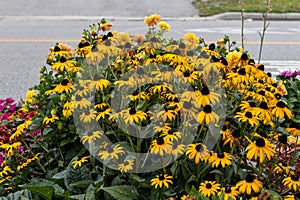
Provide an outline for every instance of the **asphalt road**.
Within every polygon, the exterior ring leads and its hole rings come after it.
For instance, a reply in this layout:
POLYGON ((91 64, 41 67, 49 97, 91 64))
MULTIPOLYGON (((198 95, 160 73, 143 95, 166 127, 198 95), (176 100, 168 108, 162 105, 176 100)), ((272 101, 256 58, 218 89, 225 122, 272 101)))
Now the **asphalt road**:
MULTIPOLYGON (((0 20, 0 71, 0 99, 5 98, 10 96, 16 99, 24 98, 27 90, 35 84, 37 84, 39 79, 39 70, 42 66, 46 65, 45 60, 50 47, 57 42, 62 42, 70 45, 75 49, 77 43, 80 39, 82 30, 87 29, 90 24, 99 22, 95 19, 79 21, 75 20, 35 20, 22 18, 17 20, 7 19, 0 20)), ((300 46, 300 23, 296 21, 271 21, 265 37, 265 43, 263 47, 262 62, 266 61, 266 65, 275 65, 294 68, 300 66, 299 48, 300 46), (299 63, 299 65, 294 65, 294 63, 299 63)), ((179 20, 171 20, 167 22, 171 25, 172 31, 165 37, 174 37, 178 38, 187 32, 193 32, 198 36, 203 38, 208 42, 214 42, 226 35, 237 42, 241 41, 240 31, 240 21, 218 21, 196 20, 185 21, 179 20)), ((262 21, 245 21, 245 48, 256 61, 258 57, 259 45, 260 39, 258 33, 262 28, 262 21)), ((142 21, 113 20, 113 30, 121 31, 128 31, 132 33, 145 33, 146 27, 142 21)))

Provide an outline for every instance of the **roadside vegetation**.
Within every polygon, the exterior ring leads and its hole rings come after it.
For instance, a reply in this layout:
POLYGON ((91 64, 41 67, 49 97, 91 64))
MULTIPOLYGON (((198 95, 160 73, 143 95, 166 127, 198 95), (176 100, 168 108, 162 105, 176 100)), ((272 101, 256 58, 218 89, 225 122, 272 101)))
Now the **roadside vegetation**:
MULTIPOLYGON (((199 15, 202 16, 208 16, 222 13, 227 12, 240 12, 241 8, 238 0, 194 0, 193 4, 199 11, 199 15)), ((299 12, 300 10, 300 1, 298 0, 272 0, 270 3, 271 9, 271 13, 276 13, 295 12, 299 12)), ((245 12, 264 12, 265 10, 265 4, 266 4, 264 0, 246 0, 248 1, 244 1, 244 6, 245 12)))

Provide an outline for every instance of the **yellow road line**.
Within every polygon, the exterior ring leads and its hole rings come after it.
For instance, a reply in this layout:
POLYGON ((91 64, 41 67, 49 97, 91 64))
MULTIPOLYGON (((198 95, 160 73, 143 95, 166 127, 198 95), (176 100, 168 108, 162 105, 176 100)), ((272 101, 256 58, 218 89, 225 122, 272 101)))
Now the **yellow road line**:
MULTIPOLYGON (((57 43, 55 42, 63 43, 69 43, 67 42, 73 43, 77 43, 81 41, 79 40, 72 40, 74 39, 66 40, 47 39, 0 39, 0 43, 57 43)), ((288 42, 282 41, 265 41, 264 44, 269 45, 300 45, 300 42, 292 41, 286 41, 288 42)), ((260 42, 249 41, 245 41, 244 44, 247 45, 247 44, 252 45, 252 44, 255 45, 260 44, 260 42)), ((217 41, 206 41, 206 43, 214 43, 217 41)), ((241 44, 241 42, 237 42, 237 44, 241 44)))

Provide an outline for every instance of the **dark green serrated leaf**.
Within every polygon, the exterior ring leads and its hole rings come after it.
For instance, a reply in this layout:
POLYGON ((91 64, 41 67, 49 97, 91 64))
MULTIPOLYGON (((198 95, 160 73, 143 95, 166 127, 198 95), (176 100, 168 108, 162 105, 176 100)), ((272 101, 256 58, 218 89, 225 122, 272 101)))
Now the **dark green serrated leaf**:
POLYGON ((139 199, 138 196, 136 189, 132 186, 118 185, 119 186, 103 187, 102 186, 102 190, 103 190, 118 200, 125 200, 123 199, 130 200, 137 200, 139 199))

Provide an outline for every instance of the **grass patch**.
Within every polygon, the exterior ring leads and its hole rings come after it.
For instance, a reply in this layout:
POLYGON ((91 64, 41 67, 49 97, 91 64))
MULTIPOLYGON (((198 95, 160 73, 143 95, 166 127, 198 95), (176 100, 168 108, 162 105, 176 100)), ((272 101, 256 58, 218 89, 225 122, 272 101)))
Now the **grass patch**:
MULTIPOLYGON (((209 16, 221 13, 228 12, 240 12, 241 10, 240 5, 238 0, 194 0, 193 4, 199 11, 199 15, 202 16, 209 16)), ((270 0, 271 12, 269 13, 275 13, 296 12, 300 12, 300 1, 298 0, 270 0)), ((264 12, 266 9, 266 1, 264 0, 244 0, 244 6, 245 12, 264 12)))

